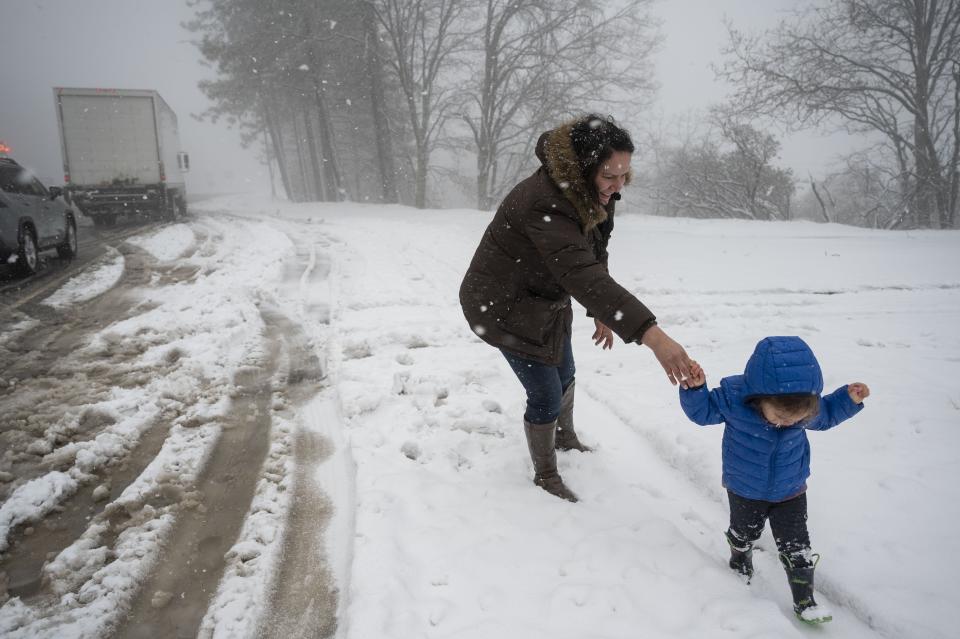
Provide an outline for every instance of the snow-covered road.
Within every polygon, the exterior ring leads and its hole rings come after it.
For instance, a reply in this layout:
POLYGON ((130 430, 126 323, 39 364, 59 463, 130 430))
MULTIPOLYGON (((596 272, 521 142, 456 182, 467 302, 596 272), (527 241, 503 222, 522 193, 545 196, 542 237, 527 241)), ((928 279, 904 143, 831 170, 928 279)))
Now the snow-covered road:
POLYGON ((0 563, 11 597, 0 608, 0 635, 14 637, 186 636, 334 636, 348 639, 431 637, 832 637, 945 638, 953 635, 952 606, 959 599, 960 541, 953 532, 960 516, 960 234, 953 232, 879 232, 830 225, 621 217, 611 243, 611 273, 655 310, 662 324, 704 367, 711 383, 741 370, 756 341, 769 334, 800 334, 819 356, 829 390, 846 382, 866 381, 873 392, 863 413, 837 429, 811 435, 810 526, 814 549, 822 555, 817 588, 836 613, 831 625, 810 629, 792 618, 787 585, 768 531, 760 541, 757 579, 747 588, 725 567, 726 504, 720 478, 719 429, 687 423, 672 388, 646 348, 619 343, 606 353, 591 345, 592 323, 579 313, 575 321, 578 429, 596 452, 561 454, 561 473, 582 501, 565 503, 533 487, 522 429, 523 395, 501 356, 471 335, 460 313, 456 289, 490 214, 359 205, 299 205, 236 197, 202 202, 191 219, 132 239, 50 295, 1 316, 0 420, 0 563))

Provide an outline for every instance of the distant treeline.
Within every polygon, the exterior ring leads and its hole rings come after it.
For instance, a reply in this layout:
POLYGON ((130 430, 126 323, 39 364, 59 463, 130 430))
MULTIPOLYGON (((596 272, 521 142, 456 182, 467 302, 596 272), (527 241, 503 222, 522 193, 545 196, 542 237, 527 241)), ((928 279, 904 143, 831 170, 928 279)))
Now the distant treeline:
POLYGON ((216 105, 205 115, 239 124, 248 143, 262 143, 287 195, 294 200, 402 202, 420 207, 441 205, 451 190, 470 193, 482 210, 495 206, 508 188, 534 166, 533 147, 539 133, 568 116, 592 110, 616 115, 637 137, 638 184, 651 212, 664 215, 766 219, 808 218, 884 228, 956 228, 960 189, 960 0, 829 0, 805 4, 769 32, 745 35, 729 24, 729 43, 716 74, 735 88, 730 100, 682 131, 676 121, 658 131, 639 117, 654 95, 650 62, 659 38, 650 0, 287 0, 195 0, 197 18, 186 26, 198 35, 197 46, 219 75, 201 86, 216 105), (825 177, 799 176, 776 164, 779 145, 772 127, 842 129, 864 142, 825 177))
POLYGON ((213 118, 225 117, 242 127, 248 143, 263 140, 288 197, 294 200, 405 202, 420 207, 438 204, 448 182, 463 186, 469 179, 479 207, 490 208, 523 171, 530 169, 537 135, 564 117, 599 106, 624 113, 652 96, 648 62, 657 38, 648 11, 651 0, 626 0, 616 3, 574 0, 200 0, 194 3, 198 17, 186 26, 197 35, 200 52, 217 69, 218 77, 201 85, 215 105, 206 115, 213 118), (431 162, 440 153, 446 158, 471 158, 471 177, 452 174, 448 162, 431 162))

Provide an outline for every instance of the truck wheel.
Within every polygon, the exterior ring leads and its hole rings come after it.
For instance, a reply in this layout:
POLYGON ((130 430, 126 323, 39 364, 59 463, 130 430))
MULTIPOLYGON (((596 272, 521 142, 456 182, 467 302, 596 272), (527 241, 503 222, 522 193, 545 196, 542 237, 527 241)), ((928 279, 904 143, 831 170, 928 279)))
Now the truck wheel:
POLYGON ((179 211, 177 200, 174 198, 170 198, 163 210, 161 218, 165 221, 172 222, 177 220, 179 211))
POLYGON ((18 249, 17 270, 23 275, 28 276, 36 273, 39 265, 39 259, 36 238, 33 230, 29 227, 21 227, 21 236, 18 249))
POLYGON ((66 218, 66 233, 63 244, 57 246, 57 251, 60 258, 68 260, 73 259, 77 254, 77 237, 75 220, 71 217, 66 218))

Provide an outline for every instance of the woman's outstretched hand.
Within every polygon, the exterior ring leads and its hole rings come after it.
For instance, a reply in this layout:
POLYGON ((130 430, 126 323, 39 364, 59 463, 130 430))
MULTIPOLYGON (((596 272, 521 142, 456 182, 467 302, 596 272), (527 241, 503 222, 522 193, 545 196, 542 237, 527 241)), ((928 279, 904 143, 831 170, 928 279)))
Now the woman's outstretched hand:
POLYGON ((694 363, 689 357, 683 347, 671 338, 659 327, 659 326, 655 325, 645 331, 642 338, 642 343, 650 348, 667 374, 668 378, 673 385, 679 383, 684 388, 691 387, 689 381, 693 376, 693 369, 694 363))
POLYGON ((596 330, 592 337, 596 345, 602 345, 602 350, 612 349, 613 343, 614 342, 612 330, 604 324, 598 320, 594 319, 596 330))

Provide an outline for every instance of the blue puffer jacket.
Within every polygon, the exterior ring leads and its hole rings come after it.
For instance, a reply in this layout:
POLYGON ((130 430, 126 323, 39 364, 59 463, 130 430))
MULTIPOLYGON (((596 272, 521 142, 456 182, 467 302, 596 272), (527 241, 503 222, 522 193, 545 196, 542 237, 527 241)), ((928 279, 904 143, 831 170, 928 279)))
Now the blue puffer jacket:
POLYGON ((853 416, 863 408, 863 404, 853 404, 845 385, 821 399, 819 413, 808 421, 789 427, 777 427, 767 422, 758 411, 745 402, 752 396, 803 393, 820 394, 823 387, 822 373, 814 354, 800 337, 767 337, 759 343, 747 364, 744 374, 721 379, 719 388, 708 390, 707 385, 680 391, 680 400, 684 411, 690 420, 700 425, 725 423, 722 446, 723 485, 734 493, 745 498, 775 502, 792 498, 806 490, 806 479, 810 473, 810 449, 805 430, 826 430, 853 416))

